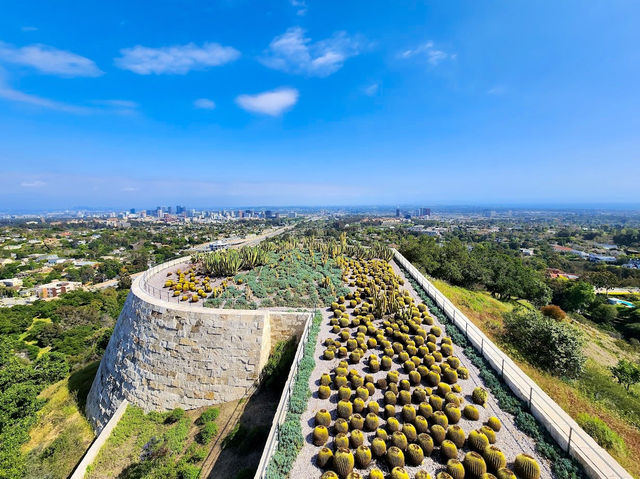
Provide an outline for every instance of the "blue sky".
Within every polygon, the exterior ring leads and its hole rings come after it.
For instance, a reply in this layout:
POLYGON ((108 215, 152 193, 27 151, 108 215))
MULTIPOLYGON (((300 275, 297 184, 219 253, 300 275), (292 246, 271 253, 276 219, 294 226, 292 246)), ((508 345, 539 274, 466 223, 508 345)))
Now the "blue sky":
POLYGON ((20 1, 4 5, 0 23, 0 210, 89 206, 141 207, 179 203, 195 206, 419 203, 423 204, 640 203, 640 28, 640 3, 632 1, 494 2, 405 2, 290 0, 254 2, 242 1, 71 2, 20 1))

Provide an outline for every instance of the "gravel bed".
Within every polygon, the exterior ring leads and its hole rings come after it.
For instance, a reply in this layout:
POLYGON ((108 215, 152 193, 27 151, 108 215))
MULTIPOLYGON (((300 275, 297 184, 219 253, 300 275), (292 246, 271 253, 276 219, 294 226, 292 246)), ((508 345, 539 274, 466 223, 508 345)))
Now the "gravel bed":
MULTIPOLYGON (((329 399, 319 399, 317 395, 321 374, 332 371, 338 364, 341 359, 326 360, 322 357, 325 348, 323 342, 327 337, 336 338, 335 334, 331 332, 330 320, 333 316, 331 310, 325 310, 323 316, 315 351, 316 366, 311 374, 309 386, 313 396, 309 399, 307 410, 301 416, 302 431, 305 442, 291 470, 289 478, 319 478, 323 472, 315 463, 317 452, 321 449, 313 444, 312 437, 314 426, 314 418, 317 411, 324 408, 330 411, 332 416, 332 425, 337 417, 336 406, 338 400, 336 391, 332 389, 332 393, 329 399)), ((490 393, 485 407, 477 406, 481 418, 477 421, 472 421, 462 418, 458 424, 467 433, 482 426, 490 416, 497 416, 503 424, 497 435, 496 445, 502 450, 507 459, 507 467, 512 468, 515 456, 520 453, 526 453, 536 458, 541 468, 541 478, 554 478, 548 461, 535 452, 535 442, 516 428, 513 416, 500 410, 494 397, 490 393)), ((485 386, 479 376, 479 371, 464 355, 462 348, 454 345, 455 354, 469 371, 469 380, 459 380, 465 402, 462 404, 472 404, 471 393, 476 386, 485 386)), ((427 457, 419 467, 405 466, 411 477, 420 469, 426 469, 434 478, 437 472, 445 470, 436 447, 431 457, 427 457)), ((386 377, 388 371, 370 372, 365 359, 371 354, 384 355, 379 345, 375 350, 366 351, 363 359, 356 365, 349 364, 349 369, 357 369, 363 375, 372 374, 375 380, 386 377)), ((384 460, 374 458, 368 469, 353 469, 367 478, 369 469, 377 467, 387 474, 389 470, 384 460)), ((407 289, 417 302, 421 302, 408 280, 396 264, 392 262, 395 273, 405 279, 405 284, 400 288, 407 289)), ((384 407, 383 392, 377 387, 375 393, 370 399, 378 401, 382 411, 384 407)), ((396 356, 391 370, 399 370, 401 379, 407 377, 396 356)), ((365 432, 365 445, 369 445, 375 436, 375 432, 365 432)), ((468 449, 466 445, 458 451, 458 459, 462 460, 468 449)), ((326 446, 334 450, 333 435, 331 434, 326 446)), ((397 417, 402 425, 401 407, 397 406, 397 417)), ((383 320, 375 320, 374 325, 379 326, 383 320)), ((442 326, 434 316, 434 325, 442 326)), ((385 423, 380 414, 380 425, 385 423)))

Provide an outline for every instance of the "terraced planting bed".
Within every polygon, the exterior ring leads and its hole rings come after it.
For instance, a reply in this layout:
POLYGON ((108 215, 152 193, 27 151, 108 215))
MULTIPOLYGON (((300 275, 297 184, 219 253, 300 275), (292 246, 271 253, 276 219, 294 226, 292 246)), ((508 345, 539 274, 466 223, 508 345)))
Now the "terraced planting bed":
POLYGON ((555 477, 550 462, 536 451, 536 442, 517 428, 513 416, 501 410, 492 394, 486 390, 479 370, 443 332, 443 326, 394 264, 379 260, 338 259, 349 292, 324 313, 314 354, 316 364, 309 379, 310 398, 300 420, 302 444, 295 444, 297 433, 283 430, 280 447, 269 467, 267 477, 311 477, 356 479, 361 477, 402 479, 436 477, 440 479, 485 478, 522 478, 555 477), (293 450, 301 446, 296 458, 293 450))

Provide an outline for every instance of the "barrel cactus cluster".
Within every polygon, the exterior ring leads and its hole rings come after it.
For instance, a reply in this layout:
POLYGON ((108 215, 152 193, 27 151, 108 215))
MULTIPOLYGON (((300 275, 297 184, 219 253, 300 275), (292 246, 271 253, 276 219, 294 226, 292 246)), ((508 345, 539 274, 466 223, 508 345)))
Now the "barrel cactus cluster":
POLYGON ((350 293, 339 297, 331 304, 330 337, 321 338, 324 348, 321 356, 332 364, 319 380, 317 396, 325 405, 315 413, 313 442, 319 448, 314 461, 322 478, 368 478, 427 479, 516 477, 520 479, 539 479, 541 468, 533 457, 521 454, 511 460, 511 469, 507 468, 507 458, 497 445, 502 424, 496 416, 480 423, 481 412, 486 406, 489 392, 478 386, 466 399, 460 383, 469 378, 469 372, 456 355, 452 342, 436 324, 426 305, 415 301, 407 290, 402 288, 404 281, 386 260, 342 257, 338 259, 343 269, 343 280, 350 288, 350 293), (473 421, 475 425, 467 431, 460 426, 473 421))

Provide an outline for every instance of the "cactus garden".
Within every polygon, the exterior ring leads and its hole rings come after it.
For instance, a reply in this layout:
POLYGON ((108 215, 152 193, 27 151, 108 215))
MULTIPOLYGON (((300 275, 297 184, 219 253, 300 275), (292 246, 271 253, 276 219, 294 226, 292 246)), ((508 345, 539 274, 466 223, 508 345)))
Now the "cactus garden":
POLYGON ((504 478, 535 479, 554 476, 549 461, 537 454, 535 441, 518 430, 511 415, 501 410, 479 376, 478 369, 453 342, 427 304, 423 303, 399 269, 381 252, 376 257, 337 255, 335 261, 342 269, 342 279, 349 291, 339 294, 324 314, 315 349, 316 366, 309 381, 311 397, 301 418, 303 444, 293 463, 272 477, 364 478, 421 479, 504 478))

